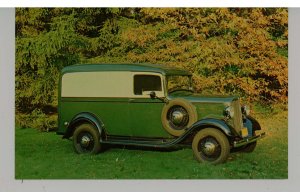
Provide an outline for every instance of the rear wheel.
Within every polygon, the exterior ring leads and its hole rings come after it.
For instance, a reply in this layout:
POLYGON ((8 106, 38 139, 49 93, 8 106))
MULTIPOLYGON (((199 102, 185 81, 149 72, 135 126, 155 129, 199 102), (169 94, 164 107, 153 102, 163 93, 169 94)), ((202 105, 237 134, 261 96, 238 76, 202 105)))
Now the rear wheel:
POLYGON ((229 142, 227 138, 221 131, 214 128, 205 128, 197 133, 194 138, 193 140, 192 147, 194 154, 194 155, 198 161, 204 163, 217 164, 222 163, 226 161, 229 155, 230 151, 230 147, 229 142))
POLYGON ((74 149, 77 153, 82 154, 82 153, 93 154, 97 154, 101 149, 101 145, 99 141, 100 139, 100 135, 96 128, 92 125, 87 123, 85 123, 76 127, 76 128, 73 135, 73 143, 74 149))

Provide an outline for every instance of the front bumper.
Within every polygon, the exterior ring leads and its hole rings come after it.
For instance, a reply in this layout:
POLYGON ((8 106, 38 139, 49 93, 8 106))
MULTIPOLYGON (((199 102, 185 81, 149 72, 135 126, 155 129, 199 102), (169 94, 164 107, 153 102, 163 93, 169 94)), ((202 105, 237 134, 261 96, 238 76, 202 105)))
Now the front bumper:
POLYGON ((234 141, 233 146, 234 148, 239 147, 246 145, 250 143, 252 143, 266 136, 265 132, 263 133, 262 133, 258 135, 248 138, 243 139, 238 141, 234 141))

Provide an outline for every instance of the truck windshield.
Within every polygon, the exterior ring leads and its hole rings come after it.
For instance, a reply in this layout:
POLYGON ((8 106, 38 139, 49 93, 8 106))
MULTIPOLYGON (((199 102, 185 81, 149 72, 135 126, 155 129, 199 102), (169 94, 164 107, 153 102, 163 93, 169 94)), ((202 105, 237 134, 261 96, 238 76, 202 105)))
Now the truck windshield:
POLYGON ((173 75, 171 76, 167 76, 167 85, 168 93, 171 93, 177 91, 193 91, 192 87, 191 76, 184 75, 186 76, 180 75, 173 75))

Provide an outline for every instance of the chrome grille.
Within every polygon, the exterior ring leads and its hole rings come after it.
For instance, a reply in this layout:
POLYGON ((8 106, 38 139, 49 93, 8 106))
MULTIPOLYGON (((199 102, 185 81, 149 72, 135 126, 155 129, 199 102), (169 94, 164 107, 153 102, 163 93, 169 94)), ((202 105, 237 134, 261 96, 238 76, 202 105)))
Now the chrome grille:
POLYGON ((243 127, 242 115, 241 108, 239 100, 234 100, 232 104, 233 109, 234 107, 234 111, 233 124, 234 128, 238 134, 240 134, 243 127))

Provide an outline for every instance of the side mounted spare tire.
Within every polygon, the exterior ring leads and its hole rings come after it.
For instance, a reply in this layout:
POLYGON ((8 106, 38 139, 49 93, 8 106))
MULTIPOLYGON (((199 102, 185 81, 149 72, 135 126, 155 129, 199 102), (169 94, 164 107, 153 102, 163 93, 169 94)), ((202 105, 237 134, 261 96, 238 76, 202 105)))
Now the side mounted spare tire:
POLYGON ((181 98, 177 98, 177 99, 172 100, 164 106, 162 110, 161 117, 162 124, 166 131, 172 135, 174 136, 178 136, 182 135, 185 131, 185 129, 189 127, 194 123, 197 121, 197 112, 195 106, 190 103, 190 102, 186 100, 181 98))

